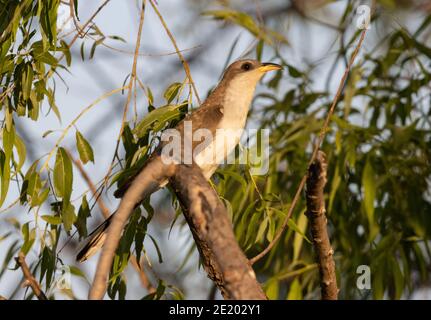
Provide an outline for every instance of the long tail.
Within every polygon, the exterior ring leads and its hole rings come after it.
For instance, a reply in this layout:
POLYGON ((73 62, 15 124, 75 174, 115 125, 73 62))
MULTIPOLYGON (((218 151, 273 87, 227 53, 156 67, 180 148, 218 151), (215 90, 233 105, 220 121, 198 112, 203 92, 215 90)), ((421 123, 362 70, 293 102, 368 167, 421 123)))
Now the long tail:
MULTIPOLYGON (((107 230, 110 224, 111 220, 115 213, 115 211, 113 214, 94 230, 89 236, 87 241, 83 247, 76 256, 76 260, 80 262, 84 262, 98 251, 103 245, 105 241, 106 235, 107 230)), ((143 198, 144 199, 151 195, 154 192, 163 187, 168 183, 165 180, 162 184, 144 191, 143 198)), ((155 157, 147 161, 156 161, 160 162, 160 165, 163 165, 160 158, 155 156, 155 157)), ((144 168, 140 170, 142 172, 148 168, 148 166, 144 166, 144 168)), ((125 191, 122 190, 121 195, 123 195, 125 191)), ((140 206, 140 203, 137 203, 136 206, 140 206)), ((130 186, 131 183, 129 183, 126 188, 130 186)))
POLYGON ((106 236, 106 231, 109 226, 111 219, 113 215, 108 218, 93 231, 89 236, 85 244, 82 248, 77 254, 76 259, 79 262, 84 262, 93 255, 103 246, 106 236))

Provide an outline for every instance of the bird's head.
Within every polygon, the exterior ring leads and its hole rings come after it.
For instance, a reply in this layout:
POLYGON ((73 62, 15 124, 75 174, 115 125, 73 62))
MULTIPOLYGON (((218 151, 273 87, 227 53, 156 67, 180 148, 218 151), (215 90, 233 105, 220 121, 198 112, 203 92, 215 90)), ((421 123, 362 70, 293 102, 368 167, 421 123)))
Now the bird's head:
POLYGON ((245 60, 239 60, 231 64, 226 70, 223 76, 223 80, 229 82, 233 80, 241 82, 245 85, 251 86, 254 88, 265 73, 269 71, 278 70, 282 69, 282 66, 274 63, 263 63, 256 60, 249 59, 245 60))

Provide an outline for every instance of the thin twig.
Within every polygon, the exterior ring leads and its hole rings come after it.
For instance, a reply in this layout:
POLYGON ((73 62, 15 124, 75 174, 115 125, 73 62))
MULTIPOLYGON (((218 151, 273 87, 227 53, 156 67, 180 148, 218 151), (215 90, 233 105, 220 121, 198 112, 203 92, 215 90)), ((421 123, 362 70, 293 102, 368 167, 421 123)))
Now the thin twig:
POLYGON ((183 66, 183 67, 191 85, 198 101, 199 105, 201 104, 201 101, 194 82, 192 78, 189 66, 184 57, 179 49, 179 48, 174 37, 168 27, 164 19, 153 0, 149 1, 158 17, 173 45, 183 66))
MULTIPOLYGON (((360 49, 364 40, 367 31, 366 27, 362 32, 358 44, 353 52, 348 64, 343 75, 334 98, 331 105, 314 147, 310 160, 308 164, 308 167, 315 161, 317 154, 326 135, 330 121, 340 96, 342 92, 347 78, 351 68, 360 49)), ((292 215, 295 208, 297 204, 305 184, 307 177, 307 172, 302 178, 293 199, 292 203, 286 216, 281 227, 273 239, 264 250, 250 260, 250 263, 253 264, 265 256, 274 246, 280 238, 284 232, 287 227, 289 220, 292 215)))
POLYGON ((78 33, 78 36, 82 38, 86 35, 85 34, 81 28, 78 23, 77 18, 75 14, 75 9, 74 0, 69 0, 70 16, 71 16, 76 29, 78 33))
POLYGON ((15 258, 16 262, 21 269, 26 280, 25 284, 31 287, 31 288, 33 292, 39 300, 48 300, 48 299, 45 294, 42 290, 39 284, 35 278, 32 274, 25 260, 25 256, 23 252, 20 252, 18 256, 18 257, 15 258))
POLYGON ((130 260, 130 261, 137 272, 140 278, 142 286, 146 288, 149 294, 154 293, 156 290, 153 286, 149 280, 147 275, 143 267, 139 264, 135 255, 131 255, 130 260))

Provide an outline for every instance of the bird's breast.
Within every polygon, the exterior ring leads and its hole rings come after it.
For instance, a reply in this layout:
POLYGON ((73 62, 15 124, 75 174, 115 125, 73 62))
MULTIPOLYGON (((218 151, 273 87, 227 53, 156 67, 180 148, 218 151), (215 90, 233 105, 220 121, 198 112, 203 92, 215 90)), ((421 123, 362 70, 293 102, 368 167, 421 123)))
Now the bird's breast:
POLYGON ((195 157, 195 161, 201 168, 208 179, 220 164, 231 163, 235 158, 233 151, 240 141, 245 125, 254 90, 254 86, 249 86, 245 83, 239 81, 231 83, 225 93, 222 110, 223 116, 216 129, 213 136, 213 140, 211 144, 197 155, 195 157))

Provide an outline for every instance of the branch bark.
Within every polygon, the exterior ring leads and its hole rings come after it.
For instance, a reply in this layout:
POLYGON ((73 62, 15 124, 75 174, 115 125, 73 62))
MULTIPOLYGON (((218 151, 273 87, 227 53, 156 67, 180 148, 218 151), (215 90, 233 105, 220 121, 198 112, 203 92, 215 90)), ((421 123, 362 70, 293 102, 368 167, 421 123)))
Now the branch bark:
POLYGON ((210 279, 217 285, 225 299, 233 299, 237 300, 250 299, 260 300, 267 299, 260 285, 257 281, 255 274, 247 259, 236 241, 231 224, 224 205, 214 190, 207 181, 198 167, 192 167, 184 165, 180 165, 170 180, 172 186, 182 206, 184 215, 191 230, 202 259, 206 271, 210 279))
POLYGON ((327 166, 325 153, 319 151, 314 162, 309 166, 306 187, 306 195, 307 209, 306 214, 310 222, 313 245, 315 250, 320 276, 321 294, 322 300, 337 300, 338 292, 335 269, 335 264, 333 258, 333 250, 331 246, 327 230, 327 222, 324 195, 324 188, 327 181, 327 166))
POLYGON ((25 256, 23 252, 20 252, 18 256, 14 259, 18 265, 22 270, 24 276, 26 280, 25 284, 31 287, 31 288, 33 292, 39 300, 48 300, 45 294, 42 290, 39 284, 32 274, 25 260, 25 256))

